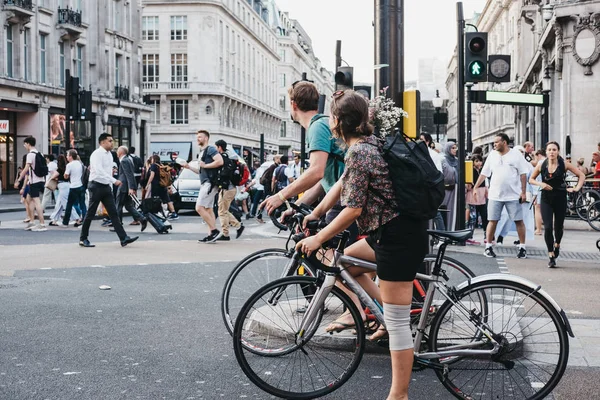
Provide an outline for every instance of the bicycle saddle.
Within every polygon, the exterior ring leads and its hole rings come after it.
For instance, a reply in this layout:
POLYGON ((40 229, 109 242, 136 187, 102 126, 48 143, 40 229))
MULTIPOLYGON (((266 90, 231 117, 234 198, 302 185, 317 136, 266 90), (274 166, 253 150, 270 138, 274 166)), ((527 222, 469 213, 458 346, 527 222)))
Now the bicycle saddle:
POLYGON ((463 242, 473 237, 473 231, 470 229, 463 229, 465 230, 453 231, 449 231, 427 230, 428 234, 437 239, 443 240, 446 239, 453 242, 463 242))

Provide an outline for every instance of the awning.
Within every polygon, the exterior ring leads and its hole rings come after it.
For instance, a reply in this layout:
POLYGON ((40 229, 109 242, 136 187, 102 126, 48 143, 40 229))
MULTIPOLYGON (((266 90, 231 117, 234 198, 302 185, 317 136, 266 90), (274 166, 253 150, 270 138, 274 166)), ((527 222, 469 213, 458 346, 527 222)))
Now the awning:
POLYGON ((150 145, 150 152, 152 155, 156 154, 160 156, 161 162, 170 162, 174 161, 178 157, 190 162, 191 156, 191 150, 192 142, 152 142, 150 145))

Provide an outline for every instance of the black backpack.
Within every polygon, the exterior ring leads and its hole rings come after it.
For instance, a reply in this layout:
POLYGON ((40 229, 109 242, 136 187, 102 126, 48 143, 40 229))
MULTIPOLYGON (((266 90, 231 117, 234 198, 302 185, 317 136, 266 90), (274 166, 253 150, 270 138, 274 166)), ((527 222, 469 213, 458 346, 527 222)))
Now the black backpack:
POLYGON ((287 165, 280 164, 274 171, 276 182, 276 190, 279 191, 286 187, 288 183, 288 178, 285 172, 287 167, 287 165))
MULTIPOLYGON (((444 176, 436 167, 425 143, 421 141, 417 142, 401 133, 386 137, 382 155, 388 166, 398 211, 403 215, 422 220, 435 218, 439 207, 442 203, 445 195, 444 176)), ((378 197, 386 200, 382 194, 375 190, 371 189, 378 197)))
POLYGON ((45 157, 39 152, 35 152, 35 164, 33 168, 33 171, 36 176, 40 177, 44 177, 48 175, 49 171, 47 165, 47 163, 45 157))
POLYGON ((89 181, 90 172, 88 167, 86 167, 81 161, 82 170, 82 174, 81 181, 84 188, 87 188, 89 181))
POLYGON ((234 160, 229 157, 227 153, 221 153, 223 160, 223 164, 217 171, 215 180, 215 184, 219 189, 223 189, 227 190, 230 183, 235 185, 234 180, 237 179, 237 182, 241 181, 241 178, 237 160, 234 160), (237 178, 235 176, 237 172, 237 178))
POLYGON ((141 175, 142 171, 143 166, 144 168, 144 163, 141 158, 136 155, 130 155, 130 156, 132 159, 134 167, 134 174, 138 174, 141 175))

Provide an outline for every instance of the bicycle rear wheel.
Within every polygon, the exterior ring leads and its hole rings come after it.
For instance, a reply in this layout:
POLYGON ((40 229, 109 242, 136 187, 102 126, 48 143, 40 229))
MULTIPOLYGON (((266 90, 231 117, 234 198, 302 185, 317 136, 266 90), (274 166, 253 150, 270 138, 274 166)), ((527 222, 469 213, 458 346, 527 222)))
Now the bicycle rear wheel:
POLYGON ((460 399, 523 399, 534 400, 541 399, 548 395, 561 379, 568 361, 569 345, 567 334, 560 315, 547 300, 529 287, 511 281, 501 280, 489 280, 466 287, 457 294, 457 304, 446 301, 431 325, 430 346, 433 352, 456 349, 492 350, 493 342, 477 328, 485 325, 484 331, 492 332, 500 344, 500 350, 497 355, 487 357, 462 355, 451 360, 439 359, 447 364, 447 371, 436 370, 439 379, 454 396, 460 399), (480 309, 482 293, 487 302, 487 311, 480 309))
POLYGON ((273 395, 288 399, 310 399, 322 396, 334 391, 346 382, 357 369, 363 355, 365 343, 365 332, 361 317, 352 300, 337 287, 333 287, 326 299, 317 319, 313 323, 303 342, 299 337, 299 326, 305 314, 297 310, 305 308, 313 300, 315 295, 306 295, 306 286, 317 286, 317 279, 308 277, 288 277, 269 283, 253 295, 244 306, 239 314, 235 324, 233 338, 234 350, 237 361, 248 378, 261 389, 273 395), (356 335, 349 332, 331 335, 325 332, 325 328, 343 313, 346 308, 354 320, 356 335), (276 303, 272 301, 274 295, 280 298, 276 303))
POLYGON ((588 224, 596 231, 600 231, 600 200, 596 201, 590 205, 587 211, 586 215, 588 224))
POLYGON ((588 211, 593 203, 600 201, 600 193, 592 189, 584 189, 577 194, 575 205, 576 211, 579 217, 585 221, 588 220, 588 211))
POLYGON ((222 293, 221 300, 221 313, 226 327, 230 334, 232 334, 235 321, 243 305, 253 293, 268 283, 285 276, 289 268, 292 274, 297 274, 311 276, 316 274, 307 263, 294 263, 292 257, 293 253, 283 249, 266 249, 255 252, 243 259, 232 271, 226 280, 222 293))

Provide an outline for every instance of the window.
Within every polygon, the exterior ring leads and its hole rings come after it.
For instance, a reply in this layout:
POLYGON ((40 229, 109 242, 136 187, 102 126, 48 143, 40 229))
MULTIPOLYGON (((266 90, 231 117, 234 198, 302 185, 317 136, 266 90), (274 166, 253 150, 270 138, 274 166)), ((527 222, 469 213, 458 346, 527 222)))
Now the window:
POLYGON ((119 86, 120 84, 120 61, 121 57, 120 55, 116 55, 115 58, 115 86, 119 86))
POLYGON ((187 40, 187 16, 172 16, 170 21, 171 25, 171 40, 187 40))
POLYGON ((211 103, 209 103, 206 107, 205 109, 206 115, 212 115, 213 111, 213 108, 211 103))
POLYGON ((46 42, 47 36, 43 34, 40 34, 40 83, 45 83, 47 82, 46 71, 46 42))
POLYGON ((13 77, 13 25, 7 25, 6 28, 6 73, 8 77, 13 77))
POLYGON ((29 79, 29 29, 25 29, 23 32, 24 46, 24 80, 28 81, 29 79))
POLYGON ((114 27, 115 31, 120 31, 121 29, 122 12, 121 7, 121 1, 119 0, 115 0, 113 3, 113 7, 114 27))
POLYGON ((143 54, 143 61, 142 80, 145 84, 144 87, 149 88, 156 88, 156 83, 159 82, 159 54, 143 54))
POLYGON ((281 95, 283 96, 280 96, 279 105, 281 110, 284 111, 286 110, 287 99, 285 95, 281 95))
POLYGON ((187 61, 187 54, 171 54, 171 82, 187 82, 188 78, 187 61))
POLYGON ((74 61, 75 67, 74 69, 77 77, 79 77, 79 84, 84 87, 83 65, 83 46, 79 45, 77 45, 76 54, 74 61))
POLYGON ((150 103, 152 110, 150 121, 150 123, 155 124, 159 124, 160 122, 160 100, 151 100, 150 103))
POLYGON ((171 100, 171 124, 175 125, 176 124, 188 124, 188 100, 171 100))
POLYGON ((159 40, 159 16, 148 16, 142 18, 142 40, 146 40, 153 41, 159 40))
POLYGON ((287 130, 286 121, 282 121, 280 128, 280 137, 281 137, 285 138, 286 136, 287 130))
POLYGON ((286 75, 287 74, 284 73, 280 74, 280 87, 286 87, 286 75))
POLYGON ((64 42, 59 42, 59 77, 60 81, 59 83, 61 87, 65 87, 65 59, 64 42))

